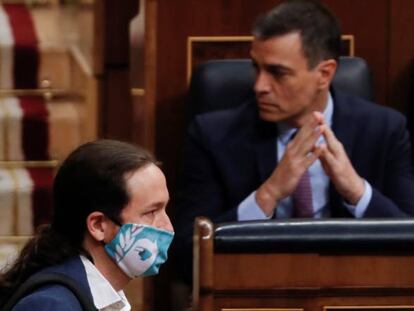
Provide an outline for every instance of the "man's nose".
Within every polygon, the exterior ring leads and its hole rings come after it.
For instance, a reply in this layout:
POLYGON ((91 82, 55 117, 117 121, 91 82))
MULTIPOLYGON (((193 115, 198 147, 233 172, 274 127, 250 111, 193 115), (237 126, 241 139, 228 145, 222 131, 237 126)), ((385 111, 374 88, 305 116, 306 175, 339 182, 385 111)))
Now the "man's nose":
POLYGON ((169 217, 165 211, 157 220, 157 223, 154 225, 158 228, 173 232, 174 232, 174 229, 171 222, 169 217))
POLYGON ((259 71, 256 76, 256 78, 254 86, 254 90, 256 94, 258 94, 265 93, 269 91, 269 80, 267 75, 265 72, 259 71))

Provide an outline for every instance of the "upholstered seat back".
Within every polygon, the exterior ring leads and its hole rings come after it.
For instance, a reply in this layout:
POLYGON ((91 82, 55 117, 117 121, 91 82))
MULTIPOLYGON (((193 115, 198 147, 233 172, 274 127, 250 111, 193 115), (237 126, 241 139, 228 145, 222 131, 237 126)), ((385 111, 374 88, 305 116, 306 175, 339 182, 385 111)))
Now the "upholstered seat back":
MULTIPOLYGON (((238 105, 245 101, 249 96, 254 96, 253 90, 253 86, 255 78, 255 72, 250 59, 235 59, 233 60, 214 60, 206 62, 196 67, 191 78, 190 89, 190 115, 193 115, 210 111, 230 108, 238 105)), ((362 97, 372 101, 371 79, 367 64, 363 59, 356 57, 341 57, 339 63, 338 69, 333 81, 333 87, 347 93, 362 97)))
POLYGON ((335 252, 339 251, 348 253, 361 252, 391 253, 396 252, 414 252, 414 219, 321 219, 317 220, 291 219, 292 220, 264 221, 257 221, 226 223, 216 225, 214 233, 214 247, 216 253, 248 253, 311 252, 315 253, 326 252, 335 252))

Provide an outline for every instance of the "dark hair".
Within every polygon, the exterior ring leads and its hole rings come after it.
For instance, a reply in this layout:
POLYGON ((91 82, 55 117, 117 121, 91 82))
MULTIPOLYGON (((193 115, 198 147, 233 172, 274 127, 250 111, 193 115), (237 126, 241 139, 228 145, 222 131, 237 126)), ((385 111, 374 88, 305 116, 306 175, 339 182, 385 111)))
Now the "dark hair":
POLYGON ((122 222, 119 218, 122 210, 127 204, 130 198, 126 185, 127 175, 151 163, 157 164, 152 155, 143 149, 126 143, 113 140, 99 140, 84 144, 71 153, 61 166, 55 178, 53 190, 54 208, 52 224, 41 227, 36 236, 27 243, 14 263, 7 271, 0 276, 0 294, 1 298, 0 305, 5 302, 10 294, 31 275, 45 267, 58 264, 71 257, 85 252, 82 245, 86 231, 86 218, 92 211, 100 211, 115 221, 122 222))
POLYGON ((321 60, 332 59, 338 60, 340 54, 341 36, 340 28, 337 20, 333 14, 324 6, 316 1, 306 0, 290 0, 282 3, 258 18, 252 30, 254 36, 261 40, 265 40, 290 33, 298 32, 301 37, 303 52, 308 61, 308 66, 311 68, 315 67, 321 60))

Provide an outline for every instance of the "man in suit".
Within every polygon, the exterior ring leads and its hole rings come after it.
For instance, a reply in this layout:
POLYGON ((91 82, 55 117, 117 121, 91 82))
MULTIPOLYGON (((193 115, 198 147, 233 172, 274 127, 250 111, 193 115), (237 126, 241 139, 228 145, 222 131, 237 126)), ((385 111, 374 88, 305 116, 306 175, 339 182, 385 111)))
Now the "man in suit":
POLYGON ((253 30, 254 38, 251 48, 251 58, 256 69, 255 98, 234 109, 198 115, 190 126, 184 156, 181 185, 179 189, 176 210, 177 243, 181 263, 190 258, 192 226, 195 216, 207 216, 215 222, 253 220, 275 218, 306 217, 316 218, 329 217, 404 217, 414 215, 414 178, 411 160, 411 147, 404 117, 396 111, 344 94, 331 88, 331 82, 336 71, 340 48, 340 31, 336 19, 328 9, 315 1, 286 1, 258 19, 253 30))
MULTIPOLYGON (((165 210, 169 197, 164 175, 158 167, 154 158, 147 151, 129 144, 111 140, 100 140, 82 145, 69 155, 60 168, 54 182, 54 214, 52 224, 43 228, 24 248, 16 261, 7 271, 0 275, 0 308, 9 300, 11 295, 32 275, 50 272, 59 273, 70 277, 80 290, 85 292, 97 310, 118 310, 127 311, 131 308, 122 290, 132 278, 154 275, 167 258, 167 251, 173 237, 173 229, 165 210)), ((69 289, 63 285, 57 283, 42 286, 20 299, 13 309, 17 311, 34 310, 82 310, 80 303, 69 289)))

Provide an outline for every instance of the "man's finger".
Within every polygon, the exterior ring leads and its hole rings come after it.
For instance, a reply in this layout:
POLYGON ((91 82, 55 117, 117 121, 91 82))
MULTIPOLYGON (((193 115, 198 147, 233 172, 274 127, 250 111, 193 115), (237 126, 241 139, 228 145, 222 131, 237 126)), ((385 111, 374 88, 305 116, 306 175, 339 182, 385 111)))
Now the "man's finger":
POLYGON ((334 167, 336 164, 336 159, 333 153, 331 152, 326 144, 321 144, 318 148, 322 149, 321 150, 321 152, 320 159, 323 165, 329 167, 327 168, 334 167))
POLYGON ((312 114, 314 118, 318 123, 318 124, 323 125, 321 124, 325 123, 323 114, 322 113, 318 111, 314 111, 312 114))
POLYGON ((305 159, 305 164, 306 168, 309 168, 321 155, 323 151, 320 147, 316 146, 315 146, 312 151, 313 152, 308 153, 305 159))
POLYGON ((328 149, 336 156, 339 154, 340 150, 340 143, 337 139, 330 127, 327 125, 322 125, 322 134, 324 135, 327 145, 328 149))
POLYGON ((298 130, 298 134, 296 136, 299 141, 304 140, 306 140, 309 135, 312 134, 313 130, 324 123, 323 116, 322 114, 314 112, 309 117, 303 126, 298 130))

